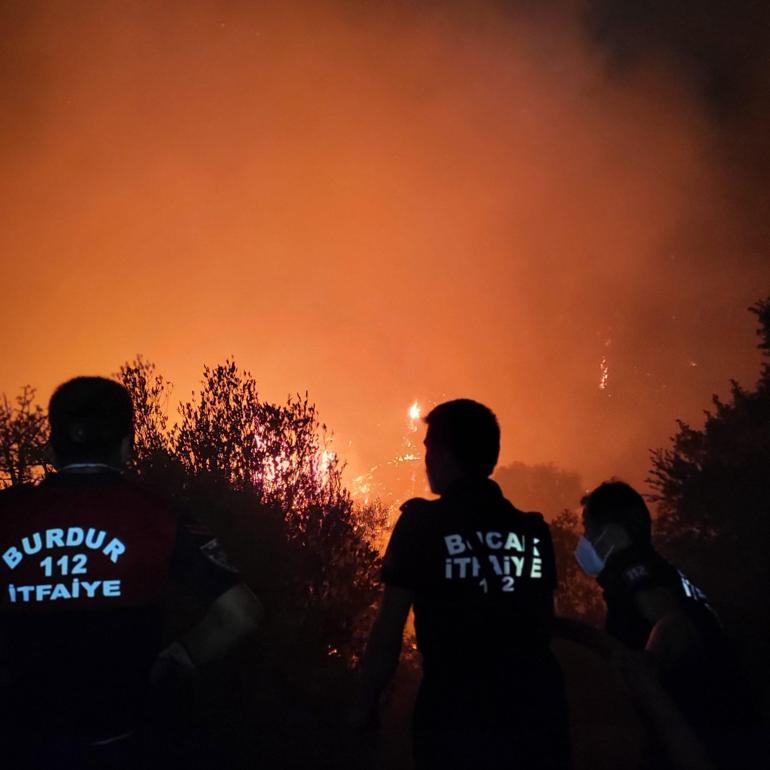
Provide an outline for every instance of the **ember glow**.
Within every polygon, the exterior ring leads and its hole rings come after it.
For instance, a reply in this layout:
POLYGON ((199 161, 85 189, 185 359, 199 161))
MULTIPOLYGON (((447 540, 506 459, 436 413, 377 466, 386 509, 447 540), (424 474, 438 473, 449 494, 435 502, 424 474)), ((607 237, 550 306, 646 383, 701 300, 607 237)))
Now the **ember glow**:
POLYGON ((606 390, 608 386, 609 376, 609 365, 606 357, 603 357, 600 363, 600 372, 599 389, 606 390))
POLYGON ((352 3, 341 0, 239 3, 170 0, 152 3, 9 3, 0 10, 3 38, 0 209, 4 345, 0 363, 0 391, 12 395, 27 381, 45 398, 61 380, 80 373, 110 374, 138 352, 155 361, 183 397, 195 387, 202 366, 231 356, 256 374, 264 398, 280 402, 287 393, 308 391, 335 435, 335 448, 354 490, 379 495, 376 477, 392 476, 391 496, 400 499, 421 485, 420 407, 458 397, 476 398, 496 410, 503 433, 501 462, 552 463, 580 472, 587 486, 614 473, 641 484, 648 473, 648 448, 665 444, 677 417, 697 424, 712 393, 726 391, 730 376, 751 384, 759 365, 752 318, 745 310, 768 286, 766 217, 754 216, 751 191, 735 154, 744 145, 723 141, 722 128, 670 62, 656 60, 618 74, 566 2, 545 13, 538 3, 352 3), (597 389, 597 347, 612 335, 611 400, 604 369, 597 389))
POLYGON ((414 401, 407 410, 407 431, 402 435, 399 449, 385 461, 372 467, 365 473, 353 478, 351 488, 354 499, 367 503, 374 498, 381 500, 392 510, 407 498, 428 493, 424 477, 421 426, 420 419, 422 411, 418 402, 414 401))
POLYGON ((335 462, 337 458, 336 453, 324 447, 319 453, 317 460, 317 472, 323 483, 326 484, 329 478, 329 469, 335 462))
POLYGON ((421 414, 420 408, 418 403, 414 402, 410 407, 408 413, 409 418, 410 422, 410 430, 417 431, 421 414))

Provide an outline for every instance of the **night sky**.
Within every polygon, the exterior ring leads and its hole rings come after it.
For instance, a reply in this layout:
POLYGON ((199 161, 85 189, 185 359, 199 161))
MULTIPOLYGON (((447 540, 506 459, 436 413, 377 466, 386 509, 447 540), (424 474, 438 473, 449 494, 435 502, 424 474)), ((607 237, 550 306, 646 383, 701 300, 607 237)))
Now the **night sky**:
POLYGON ((155 361, 185 398, 195 386, 202 365, 233 356, 255 375, 268 399, 307 389, 336 435, 335 447, 356 475, 402 450, 410 406, 467 395, 495 409, 503 429, 502 462, 553 463, 581 474, 586 486, 614 473, 638 483, 648 474, 648 449, 666 444, 678 417, 698 423, 714 392, 726 393, 731 376, 750 386, 760 370, 753 318, 745 309, 770 290, 769 146, 770 84, 767 11, 748 2, 598 2, 528 3, 275 2, 0 2, 0 249, 2 269, 0 393, 31 382, 45 399, 57 383, 76 374, 109 374, 138 352, 155 361))

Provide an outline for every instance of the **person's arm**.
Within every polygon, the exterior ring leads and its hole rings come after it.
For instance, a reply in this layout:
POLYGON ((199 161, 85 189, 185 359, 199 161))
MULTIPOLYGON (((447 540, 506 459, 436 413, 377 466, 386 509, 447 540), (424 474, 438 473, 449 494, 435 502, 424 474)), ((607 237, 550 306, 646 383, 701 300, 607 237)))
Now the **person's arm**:
POLYGON ((552 625, 552 636, 559 639, 563 639, 584 647, 605 660, 609 660, 611 655, 624 647, 608 634, 583 621, 563 616, 555 616, 552 625))
POLYGON ((359 672, 359 694, 351 718, 354 727, 361 728, 376 722, 380 697, 396 669, 402 646, 403 633, 407 618, 414 599, 414 592, 393 586, 386 586, 381 605, 369 636, 359 672))
POLYGON ((242 582, 237 570, 229 561, 227 555, 217 539, 204 532, 204 538, 194 528, 196 523, 183 520, 180 524, 172 560, 171 579, 193 594, 204 609, 200 620, 161 652, 151 675, 152 681, 158 683, 168 676, 189 677, 195 672, 196 667, 224 656, 247 636, 255 631, 263 614, 262 604, 251 590, 242 582))
POLYGON ((211 603, 200 621, 161 652, 151 676, 152 682, 160 682, 172 668, 184 678, 193 675, 197 667, 224 657, 245 639, 256 631, 264 614, 263 606, 254 593, 244 583, 239 583, 223 593, 211 603))
POLYGON ((247 637, 256 632, 264 613, 263 606, 255 594, 245 584, 240 583, 219 596, 209 607, 201 621, 179 639, 187 651, 196 666, 224 657, 228 653, 247 637))
POLYGON ((637 608, 653 627, 645 646, 645 650, 654 657, 659 670, 668 669, 684 656, 688 650, 698 645, 699 641, 697 631, 683 610, 678 598, 669 588, 656 588, 637 592, 635 599, 637 608))
POLYGON ((709 758, 705 749, 683 716, 680 710, 661 685, 654 671, 654 661, 650 659, 649 653, 626 651, 613 655, 613 665, 621 681, 635 702, 648 719, 651 726, 663 745, 674 770, 716 770, 716 766, 709 758))

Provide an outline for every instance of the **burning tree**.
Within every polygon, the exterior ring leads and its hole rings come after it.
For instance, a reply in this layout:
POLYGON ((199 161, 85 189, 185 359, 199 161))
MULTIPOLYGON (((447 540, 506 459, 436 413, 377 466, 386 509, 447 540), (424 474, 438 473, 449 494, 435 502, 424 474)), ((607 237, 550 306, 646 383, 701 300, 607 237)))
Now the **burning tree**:
POLYGON ((136 408, 135 474, 218 533, 242 571, 287 625, 294 626, 293 637, 317 641, 317 651, 334 652, 354 661, 360 647, 362 622, 376 600, 378 556, 374 543, 386 521, 386 511, 376 504, 356 507, 342 481, 343 466, 331 448, 328 432, 307 395, 290 396, 282 405, 262 400, 254 378, 231 361, 204 369, 200 392, 178 406, 179 420, 169 427, 166 410, 172 386, 142 357, 122 366, 117 376, 130 391, 136 408))

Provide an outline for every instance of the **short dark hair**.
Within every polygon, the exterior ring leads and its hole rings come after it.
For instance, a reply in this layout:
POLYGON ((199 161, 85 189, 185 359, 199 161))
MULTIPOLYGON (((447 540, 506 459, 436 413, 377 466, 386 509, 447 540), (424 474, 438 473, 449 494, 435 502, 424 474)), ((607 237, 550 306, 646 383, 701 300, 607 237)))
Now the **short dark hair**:
POLYGON ((50 399, 48 415, 51 430, 50 442, 59 463, 90 462, 103 462, 108 461, 126 437, 133 439, 133 421, 134 413, 130 394, 124 386, 112 380, 100 377, 77 377, 66 382, 58 387, 50 399))
POLYGON ((591 492, 583 497, 581 501, 587 519, 597 526, 603 527, 611 523, 623 525, 633 542, 651 542, 651 515, 643 497, 627 483, 616 479, 612 479, 602 483, 591 492))
POLYGON ((459 399, 439 404, 423 419, 428 426, 428 436, 426 440, 446 447, 461 467, 469 474, 489 476, 497 463, 500 449, 500 429, 496 416, 488 407, 469 399, 459 399))

